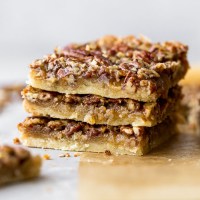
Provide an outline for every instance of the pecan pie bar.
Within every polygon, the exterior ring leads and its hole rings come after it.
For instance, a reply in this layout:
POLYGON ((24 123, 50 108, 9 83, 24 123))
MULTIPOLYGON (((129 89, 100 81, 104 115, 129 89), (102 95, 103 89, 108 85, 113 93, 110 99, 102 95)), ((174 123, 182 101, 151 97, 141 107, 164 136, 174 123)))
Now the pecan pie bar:
POLYGON ((19 124, 18 128, 22 135, 21 139, 23 144, 27 146, 34 147, 48 148, 65 150, 80 151, 102 152, 109 151, 113 154, 143 155, 167 140, 176 132, 176 126, 173 119, 168 118, 161 123, 153 127, 137 127, 129 125, 123 126, 94 125, 90 125, 86 123, 82 122, 78 122, 71 120, 65 120, 37 117, 32 117, 30 118, 26 118, 24 122, 19 124))
POLYGON ((90 124, 104 124, 116 126, 121 125, 126 125, 131 124, 134 126, 153 126, 161 122, 168 116, 175 111, 179 104, 181 97, 181 93, 179 85, 169 90, 168 99, 158 99, 157 102, 141 102, 131 99, 112 99, 99 96, 95 95, 68 95, 60 93, 55 92, 51 92, 38 89, 28 86, 22 92, 24 100, 24 106, 26 111, 30 113, 34 116, 43 116, 62 119, 72 119, 78 121, 86 122, 90 124))
POLYGON ((61 50, 56 49, 54 53, 36 61, 30 65, 30 85, 36 88, 68 94, 92 94, 112 98, 127 98, 145 102, 155 102, 159 97, 166 98, 169 88, 175 86, 179 80, 183 78, 188 68, 187 53, 188 47, 178 42, 152 43, 144 39, 136 38, 134 36, 130 36, 122 38, 118 38, 113 36, 107 36, 98 40, 83 44, 72 44, 67 46, 61 50))
POLYGON ((192 85, 184 85, 183 88, 183 92, 184 96, 181 103, 186 117, 186 121, 185 123, 180 125, 180 127, 182 131, 186 131, 192 133, 200 134, 200 84, 194 84, 196 85, 190 84, 192 85))
POLYGON ((0 146, 0 185, 8 183, 32 178, 36 177, 39 175, 41 164, 41 158, 38 156, 32 156, 29 151, 24 149, 20 147, 13 147, 5 145, 4 146, 0 146))

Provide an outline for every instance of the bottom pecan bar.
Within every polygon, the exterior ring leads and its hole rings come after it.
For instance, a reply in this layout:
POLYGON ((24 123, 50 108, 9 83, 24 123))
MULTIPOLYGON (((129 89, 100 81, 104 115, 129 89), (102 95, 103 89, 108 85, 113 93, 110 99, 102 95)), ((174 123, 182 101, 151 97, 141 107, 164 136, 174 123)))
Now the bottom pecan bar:
POLYGON ((21 180, 33 178, 39 175, 41 164, 41 158, 38 156, 32 156, 29 151, 24 149, 20 147, 13 147, 5 145, 4 146, 0 146, 0 185, 5 184, 10 182, 19 181, 21 180))
POLYGON ((19 124, 18 128, 22 135, 21 138, 23 144, 27 146, 34 147, 48 148, 65 150, 78 151, 102 152, 109 151, 113 154, 143 155, 164 142, 173 135, 176 131, 176 125, 173 119, 168 118, 161 123, 153 127, 134 127, 130 125, 122 126, 94 125, 90 125, 83 122, 79 122, 71 120, 64 120, 48 118, 36 117, 32 117, 30 118, 26 118, 24 122, 19 124))

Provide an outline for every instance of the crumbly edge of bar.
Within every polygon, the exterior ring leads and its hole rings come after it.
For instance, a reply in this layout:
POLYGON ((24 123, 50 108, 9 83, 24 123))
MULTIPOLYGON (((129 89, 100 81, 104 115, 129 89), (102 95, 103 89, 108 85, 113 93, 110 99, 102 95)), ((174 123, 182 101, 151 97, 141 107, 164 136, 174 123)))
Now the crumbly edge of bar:
POLYGON ((131 124, 134 126, 153 126, 161 122, 171 113, 176 110, 180 101, 181 95, 179 86, 177 86, 170 90, 168 99, 161 99, 156 103, 149 103, 139 102, 129 99, 112 99, 104 98, 99 96, 91 95, 68 95, 57 93, 50 92, 32 88, 33 87, 28 87, 22 92, 24 100, 23 104, 26 111, 30 113, 34 116, 43 116, 62 119, 73 119, 73 120, 86 122, 90 124, 104 124, 116 126, 119 125, 126 125, 131 124))
MULTIPOLYGON (((176 124, 169 119, 166 119, 164 122, 156 126, 150 128, 138 127, 123 126, 119 127, 115 127, 115 130, 109 131, 103 131, 104 126, 100 125, 101 131, 97 134, 91 134, 91 129, 88 129, 87 124, 84 131, 71 129, 73 133, 71 135, 67 135, 67 134, 57 130, 46 131, 49 126, 47 122, 43 124, 43 128, 33 124, 33 122, 28 122, 31 123, 26 125, 27 121, 18 125, 19 130, 22 134, 22 143, 28 146, 32 146, 46 148, 52 148, 65 150, 80 151, 87 151, 102 152, 106 150, 110 151, 114 154, 133 154, 142 155, 146 153, 153 148, 157 147, 158 145, 167 140, 170 136, 176 132, 176 124), (131 131, 134 132, 132 135, 131 131)), ((92 129, 92 131, 98 131, 98 127, 89 125, 92 129)), ((78 125, 77 121, 75 124, 78 125)))
POLYGON ((1 175, 0 181, 0 185, 6 184, 12 182, 19 181, 27 179, 30 179, 38 176, 40 172, 41 163, 41 159, 40 156, 32 156, 29 151, 24 149, 20 147, 13 147, 6 145, 0 147, 0 177, 1 175))

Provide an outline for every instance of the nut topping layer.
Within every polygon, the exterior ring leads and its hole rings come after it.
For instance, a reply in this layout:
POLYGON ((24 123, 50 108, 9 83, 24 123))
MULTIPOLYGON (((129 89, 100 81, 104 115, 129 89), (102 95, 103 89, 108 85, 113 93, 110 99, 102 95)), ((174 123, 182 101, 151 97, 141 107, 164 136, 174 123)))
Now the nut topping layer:
MULTIPOLYGON (((43 118, 31 117, 33 118, 26 118, 25 121, 19 124, 18 128, 22 134, 23 133, 25 138, 31 137, 34 141, 34 138, 40 138, 44 140, 48 139, 48 141, 54 140, 60 143, 70 141, 74 144, 79 143, 80 145, 77 150, 80 148, 83 150, 85 145, 90 144, 92 141, 96 143, 101 146, 101 141, 105 146, 105 144, 117 146, 119 145, 123 146, 124 149, 128 148, 131 152, 135 147, 148 148, 151 143, 155 143, 153 138, 156 137, 164 138, 172 134, 176 131, 175 126, 171 118, 168 118, 163 121, 163 123, 153 127, 134 127, 130 125, 122 126, 90 125, 86 123, 80 122, 76 122, 72 120, 63 120, 43 118)), ((68 150, 69 146, 63 149, 68 150)), ((92 151, 98 152, 97 149, 92 151)), ((62 149, 61 147, 57 147, 58 149, 62 149)))
POLYGON ((98 78, 99 81, 108 81, 124 83, 133 83, 138 82, 138 84, 145 84, 145 82, 140 82, 140 80, 153 79, 158 79, 164 71, 165 74, 172 75, 183 63, 187 63, 186 56, 188 47, 178 42, 153 43, 141 38, 135 38, 134 36, 130 36, 122 38, 118 38, 113 36, 106 36, 93 42, 82 44, 73 44, 66 46, 63 50, 56 49, 54 53, 45 57, 42 59, 37 60, 30 65, 31 69, 37 72, 37 77, 62 79, 66 77, 73 83, 77 77, 90 78, 98 78))
MULTIPOLYGON (((155 128, 153 127, 134 127, 130 125, 119 126, 99 125, 91 125, 83 122, 79 122, 72 120, 63 120, 50 118, 38 117, 27 117, 24 122, 19 124, 18 126, 19 130, 24 128, 30 131, 31 130, 37 133, 37 134, 41 133, 42 134, 50 134, 49 136, 54 133, 54 131, 61 133, 57 135, 58 139, 60 137, 71 137, 74 133, 81 132, 81 134, 85 135, 88 137, 92 137, 104 134, 116 134, 129 136, 138 137, 146 133, 145 129, 149 130, 155 128)), ((169 118, 164 121, 169 122, 170 120, 169 118)))
MULTIPOLYGON (((27 86, 22 92, 22 94, 23 98, 29 100, 27 101, 41 103, 52 101, 55 103, 59 103, 62 102, 73 105, 81 105, 79 104, 88 105, 94 105, 95 107, 99 107, 103 106, 107 109, 114 107, 121 106, 126 107, 128 110, 133 111, 141 111, 141 113, 144 109, 145 105, 150 105, 154 103, 147 103, 138 101, 131 99, 121 98, 115 99, 103 97, 97 95, 87 94, 83 95, 77 94, 63 94, 56 92, 52 92, 39 89, 31 87, 32 86, 27 86)), ((162 105, 165 105, 169 100, 171 101, 175 99, 180 99, 181 95, 181 87, 177 85, 169 90, 168 97, 167 99, 158 99, 157 104, 162 107, 162 105)))

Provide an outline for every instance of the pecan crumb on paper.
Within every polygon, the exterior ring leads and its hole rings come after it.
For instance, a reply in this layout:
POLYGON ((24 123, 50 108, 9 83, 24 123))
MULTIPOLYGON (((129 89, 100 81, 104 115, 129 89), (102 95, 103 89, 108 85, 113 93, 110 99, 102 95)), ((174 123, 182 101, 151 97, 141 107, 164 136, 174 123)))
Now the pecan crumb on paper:
POLYGON ((43 157, 44 160, 51 160, 51 158, 49 154, 44 154, 43 157))

